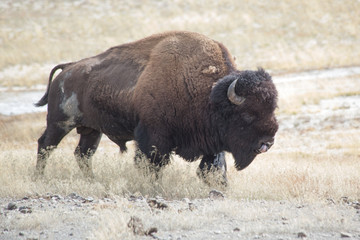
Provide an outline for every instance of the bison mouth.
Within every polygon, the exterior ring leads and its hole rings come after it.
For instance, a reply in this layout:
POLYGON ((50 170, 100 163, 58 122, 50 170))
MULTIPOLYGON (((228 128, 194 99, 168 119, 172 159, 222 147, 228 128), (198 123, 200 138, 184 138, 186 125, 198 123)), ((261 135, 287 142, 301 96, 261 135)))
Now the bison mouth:
POLYGON ((259 154, 264 153, 268 151, 274 143, 273 141, 269 142, 265 142, 261 143, 261 146, 253 151, 257 154, 259 154))
POLYGON ((243 148, 244 149, 239 148, 235 148, 235 150, 231 151, 235 160, 235 166, 238 171, 242 170, 249 166, 258 154, 264 153, 268 151, 274 143, 273 139, 272 141, 261 142, 260 144, 256 145, 255 149, 250 147, 247 150, 243 148))
POLYGON ((233 151, 232 154, 235 160, 235 166, 238 171, 245 169, 246 167, 250 165, 250 163, 254 160, 257 155, 254 151, 250 151, 246 152, 239 150, 241 151, 233 151))

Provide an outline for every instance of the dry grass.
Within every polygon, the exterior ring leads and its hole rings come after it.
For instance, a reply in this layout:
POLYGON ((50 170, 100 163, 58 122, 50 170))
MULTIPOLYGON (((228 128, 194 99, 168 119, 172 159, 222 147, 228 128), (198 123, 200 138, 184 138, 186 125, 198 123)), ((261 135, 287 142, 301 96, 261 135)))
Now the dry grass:
MULTIPOLYGON (((226 191, 227 196, 233 199, 260 199, 277 200, 284 199, 316 202, 328 199, 340 199, 343 195, 355 200, 360 198, 360 170, 358 163, 360 152, 357 144, 360 140, 360 129, 347 126, 342 119, 348 119, 335 111, 336 106, 331 107, 332 113, 324 118, 325 124, 317 125, 311 122, 318 112, 324 110, 318 105, 323 100, 338 96, 352 96, 360 91, 359 76, 338 79, 334 78, 308 81, 284 82, 277 85, 279 93, 279 108, 278 113, 281 127, 277 136, 276 143, 269 153, 260 156, 244 171, 238 172, 234 169, 232 157, 228 155, 229 172, 228 174, 230 186, 226 191), (286 127, 285 121, 292 118, 291 123, 299 121, 300 126, 286 127)), ((66 195, 72 192, 98 197, 111 196, 124 196, 132 194, 139 194, 145 196, 161 196, 168 199, 195 198, 205 198, 211 188, 199 180, 195 173, 199 162, 187 163, 178 157, 174 157, 171 165, 164 169, 163 177, 159 181, 155 181, 150 177, 142 175, 140 171, 135 168, 132 160, 134 152, 133 144, 128 144, 129 150, 127 154, 121 155, 116 145, 104 137, 93 160, 96 181, 92 184, 82 177, 73 155, 78 139, 77 133, 73 132, 66 137, 49 160, 44 179, 33 182, 32 177, 36 160, 37 139, 45 128, 45 113, 10 116, 0 116, 0 133, 2 137, 0 144, 0 171, 7 174, 0 174, 0 197, 20 197, 25 195, 42 194, 49 192, 66 195)), ((351 121, 356 122, 356 116, 349 116, 351 121)))
POLYGON ((359 65, 360 39, 359 29, 360 21, 360 2, 355 0, 334 1, 318 0, 309 2, 285 0, 279 1, 258 1, 254 2, 230 0, 218 1, 175 1, 171 3, 164 1, 145 0, 133 2, 125 1, 43 1, 22 1, 4 0, 0 5, 0 52, 0 86, 30 86, 34 84, 44 84, 52 66, 60 62, 78 60, 101 52, 112 46, 139 39, 154 33, 170 30, 186 30, 199 32, 224 43, 237 58, 237 63, 241 69, 252 69, 259 66, 278 72, 351 65, 359 65))
MULTIPOLYGON (((78 139, 75 133, 69 134, 49 160, 44 180, 32 181, 32 177, 36 160, 36 140, 41 134, 43 127, 40 123, 44 124, 44 114, 36 114, 13 117, 2 117, 0 132, 5 137, 0 146, 0 172, 7 173, 0 176, 0 197, 20 197, 25 195, 44 194, 49 192, 66 195, 72 192, 76 192, 82 195, 99 197, 138 194, 145 196, 161 196, 168 199, 195 198, 205 198, 211 188, 200 181, 195 174, 198 163, 187 163, 178 157, 174 157, 171 165, 165 168, 162 178, 158 181, 153 181, 152 177, 142 175, 139 170, 135 168, 132 160, 134 152, 133 145, 129 144, 130 151, 126 154, 120 156, 117 146, 105 138, 102 142, 98 151, 94 156, 93 165, 97 182, 91 183, 82 177, 73 155, 73 151, 77 143, 78 139)), ((322 201, 329 198, 336 199, 346 196, 357 200, 360 196, 360 170, 358 166, 360 152, 356 143, 360 142, 360 131, 355 129, 342 130, 332 129, 320 132, 308 131, 303 133, 294 131, 290 132, 280 131, 277 137, 277 142, 270 152, 260 156, 244 171, 238 172, 234 169, 231 156, 227 155, 229 167, 228 177, 230 185, 226 192, 229 197, 235 199, 259 199, 278 200, 282 199, 308 201, 322 201)))

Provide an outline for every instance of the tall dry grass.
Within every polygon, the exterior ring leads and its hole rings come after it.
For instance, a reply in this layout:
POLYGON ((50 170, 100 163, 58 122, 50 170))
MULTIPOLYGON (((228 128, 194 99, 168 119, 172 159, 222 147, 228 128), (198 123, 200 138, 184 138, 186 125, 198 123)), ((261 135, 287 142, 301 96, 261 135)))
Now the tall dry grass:
MULTIPOLYGON (((150 176, 145 176, 133 164, 134 149, 133 143, 128 144, 129 149, 128 153, 121 155, 117 146, 107 139, 103 139, 98 150, 93 159, 93 164, 96 180, 92 183, 83 177, 76 163, 73 153, 79 137, 74 132, 68 135, 49 159, 44 178, 36 181, 32 179, 36 161, 36 140, 41 134, 44 128, 41 124, 33 125, 36 122, 45 124, 44 114, 37 114, 32 116, 2 117, 0 121, 2 140, 0 146, 0 197, 20 197, 27 195, 53 193, 67 195, 72 192, 76 192, 81 195, 98 197, 139 195, 152 197, 161 196, 167 199, 198 198, 207 197, 208 192, 215 186, 210 187, 197 178, 196 171, 199 162, 188 163, 177 157, 173 157, 171 164, 164 169, 162 177, 156 181, 150 176)), ((312 129, 300 131, 293 130, 279 131, 276 144, 268 153, 258 156, 248 168, 238 173, 234 168, 232 156, 227 154, 229 186, 224 192, 230 199, 257 199, 278 200, 282 199, 306 201, 322 201, 329 199, 338 200, 344 196, 354 199, 360 199, 360 169, 358 164, 360 153, 357 144, 360 140, 360 129, 345 129, 341 130, 336 128, 318 131, 312 129)))
MULTIPOLYGON (((171 3, 164 1, 52 1, 1 1, 0 6, 0 86, 29 86, 45 82, 52 65, 59 62, 76 60, 96 54, 111 46, 138 39, 153 33, 169 30, 187 30, 200 32, 224 43, 237 58, 239 68, 254 68, 259 65, 276 72, 350 65, 359 65, 360 39, 358 27, 360 23, 360 2, 355 0, 335 1, 260 1, 254 2, 227 0, 223 1, 175 1, 171 3)), ((195 174, 198 163, 187 163, 176 157, 164 171, 163 178, 157 181, 139 174, 132 161, 133 151, 121 156, 116 145, 105 139, 92 160, 97 181, 91 183, 82 177, 72 153, 78 141, 76 133, 68 135, 49 160, 44 180, 31 181, 36 159, 36 141, 45 128, 45 113, 11 117, 0 116, 0 197, 13 197, 50 192, 64 194, 72 192, 95 196, 138 194, 153 196, 160 195, 167 198, 178 199, 185 197, 196 198, 206 196, 210 188, 198 179, 195 174)), ((228 155, 230 187, 225 192, 232 198, 246 198, 322 200, 328 198, 338 199, 343 195, 359 200, 360 192, 359 186, 360 178, 358 163, 360 153, 356 144, 360 140, 359 129, 343 128, 335 120, 329 129, 319 129, 315 126, 303 129, 280 129, 276 144, 269 153, 260 156, 244 171, 236 172, 232 165, 232 158, 228 155)), ((360 93, 358 77, 342 79, 324 79, 317 81, 279 84, 279 105, 278 114, 281 120, 289 116, 301 119, 302 109, 310 104, 317 104, 323 99, 341 95, 352 95, 360 93)))
POLYGON ((331 1, 322 0, 300 1, 283 0, 279 1, 238 1, 234 0, 214 1, 196 1, 186 0, 169 2, 164 0, 120 1, 109 0, 105 1, 57 1, 5 0, 0 2, 0 86, 30 86, 34 84, 44 84, 52 65, 62 62, 77 60, 97 54, 112 46, 139 39, 151 34, 169 30, 188 30, 202 33, 225 44, 236 57, 239 68, 246 69, 262 66, 275 72, 354 65, 359 65, 360 39, 359 24, 360 26, 360 2, 355 0, 331 1))

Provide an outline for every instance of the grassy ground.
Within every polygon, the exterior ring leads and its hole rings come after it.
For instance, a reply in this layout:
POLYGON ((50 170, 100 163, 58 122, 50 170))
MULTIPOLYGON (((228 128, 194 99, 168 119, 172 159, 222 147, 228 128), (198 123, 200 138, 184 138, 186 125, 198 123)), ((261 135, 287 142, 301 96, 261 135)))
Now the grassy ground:
MULTIPOLYGON (((337 111, 347 110, 351 106, 335 105, 325 108, 320 105, 324 100, 339 96, 351 97, 353 92, 360 92, 359 76, 339 79, 323 79, 319 81, 288 83, 278 84, 279 96, 278 116, 280 123, 280 129, 277 135, 276 143, 269 153, 261 155, 245 170, 239 173, 233 167, 232 158, 228 154, 230 188, 226 192, 234 198, 267 199, 273 200, 286 199, 293 199, 309 201, 321 201, 328 198, 339 199, 344 196, 357 200, 360 196, 360 170, 358 163, 360 152, 357 145, 360 140, 359 129, 356 124, 357 118, 353 113, 343 115, 337 111), (318 86, 316 92, 313 88, 314 84, 318 86), (317 118, 319 122, 312 122, 317 118)), ((165 169, 163 179, 153 184, 152 180, 141 175, 133 166, 133 145, 129 144, 130 151, 122 156, 116 145, 104 138, 93 160, 94 169, 98 182, 90 183, 82 177, 72 153, 79 139, 75 132, 66 137, 49 161, 46 171, 46 180, 38 182, 31 181, 36 159, 37 139, 45 128, 45 113, 8 117, 4 116, 0 117, 0 133, 4 137, 0 144, 0 170, 7 173, 0 176, 1 196, 22 196, 28 194, 55 192, 65 195, 75 191, 85 195, 94 195, 98 197, 139 193, 143 195, 155 196, 159 195, 171 199, 206 197, 210 188, 199 180, 195 174, 198 162, 189 164, 175 156, 171 165, 165 169)))
MULTIPOLYGON (((349 65, 359 65, 360 35, 358 31, 360 3, 356 1, 327 1, 297 2, 286 0, 274 2, 218 1, 208 2, 176 1, 171 4, 165 1, 78 1, 1 1, 0 36, 1 41, 0 74, 0 86, 28 86, 45 83, 52 62, 72 61, 98 53, 111 46, 138 39, 153 33, 169 30, 187 30, 200 32, 224 43, 237 58, 239 68, 254 68, 259 65, 274 72, 291 71, 349 65)), ((317 126, 310 126, 290 135, 288 131, 278 132, 278 143, 271 152, 262 156, 240 175, 230 167, 230 184, 235 187, 231 192, 235 196, 278 199, 285 198, 323 198, 333 195, 339 197, 344 194, 355 197, 359 196, 359 189, 350 186, 357 178, 358 172, 350 173, 358 157, 356 129, 343 130, 342 136, 348 139, 330 137, 341 129, 335 121, 333 127, 316 133, 317 126), (349 173, 338 178, 335 184, 330 170, 340 166, 349 173), (326 146, 313 154, 313 145, 326 146), (329 153, 328 148, 340 150, 335 154, 329 153), (271 186, 274 191, 266 190, 271 186)), ((139 191, 145 194, 161 194, 165 196, 179 198, 186 196, 200 197, 207 193, 206 186, 197 180, 195 173, 197 163, 187 164, 177 158, 166 176, 179 177, 185 175, 176 173, 182 171, 191 175, 175 181, 184 181, 184 189, 179 190, 169 183, 170 179, 163 180, 165 185, 149 187, 146 182, 131 178, 135 174, 132 169, 132 152, 119 158, 118 149, 107 140, 103 145, 102 154, 95 155, 94 163, 95 171, 103 184, 95 188, 85 182, 77 170, 72 154, 78 140, 75 133, 63 143, 50 161, 47 177, 57 179, 41 187, 28 180, 35 163, 36 140, 44 129, 45 119, 44 113, 12 117, 0 117, 2 169, 12 169, 10 174, 1 176, 4 188, 0 191, 1 196, 12 194, 20 196, 26 188, 29 192, 49 191, 53 185, 55 190, 72 191, 71 186, 61 187, 56 183, 60 178, 74 187, 73 180, 80 181, 78 190, 99 194, 133 192, 139 191), (18 182, 19 190, 14 192, 13 183, 6 188, 7 183, 18 182), (85 184, 89 188, 83 188, 80 184, 85 184)), ((301 121, 303 105, 318 104, 321 100, 341 96, 352 96, 360 93, 358 76, 344 78, 279 84, 279 116, 297 116, 301 121)))
POLYGON ((32 239, 64 239, 70 236, 75 239, 146 239, 150 237, 134 235, 127 222, 135 216, 141 220, 145 230, 155 226, 159 230, 155 235, 162 239, 275 239, 279 238, 296 239, 303 233, 311 239, 339 239, 342 235, 360 237, 359 211, 351 206, 360 201, 360 170, 359 165, 360 151, 358 147, 360 140, 359 111, 343 103, 323 108, 323 102, 338 96, 355 97, 352 93, 360 91, 360 76, 351 78, 335 79, 321 79, 320 85, 330 86, 322 90, 320 95, 313 92, 311 86, 317 84, 316 79, 306 85, 302 82, 277 84, 280 96, 278 116, 281 126, 276 138, 276 143, 268 153, 261 155, 244 171, 237 172, 233 166, 231 155, 227 155, 229 186, 224 192, 227 199, 218 201, 207 199, 210 190, 216 186, 210 187, 198 179, 195 173, 198 162, 190 164, 175 156, 159 181, 142 175, 133 165, 134 148, 130 142, 128 154, 120 155, 118 147, 107 139, 103 139, 93 161, 96 182, 89 182, 82 175, 72 154, 78 140, 77 134, 73 132, 65 138, 49 160, 44 179, 32 181, 36 158, 36 141, 45 127, 45 113, 31 114, 16 116, 0 116, 0 173, 0 239, 15 239, 21 234, 32 239), (33 212, 29 214, 4 210, 15 198, 18 206, 30 206, 33 212), (146 201, 159 195, 169 207, 164 210, 150 208, 146 201), (95 198, 94 203, 83 203, 67 197, 63 200, 51 196, 67 196, 75 192, 81 196, 95 198), (130 201, 130 196, 138 196, 138 200, 130 201), (27 195, 30 200, 20 200, 27 195), (290 94, 292 99, 287 102, 290 94))
POLYGON ((294 71, 352 65, 359 65, 360 39, 359 29, 360 21, 360 2, 355 0, 332 1, 316 0, 311 2, 286 0, 276 1, 238 1, 234 0, 212 1, 193 1, 189 0, 168 2, 163 0, 157 1, 145 0, 132 2, 126 1, 87 1, 83 0, 73 1, 23 1, 3 0, 0 5, 0 52, 0 86, 30 86, 34 84, 45 84, 47 76, 53 66, 61 62, 74 61, 97 54, 112 46, 139 39, 148 35, 168 30, 184 30, 200 32, 225 44, 236 58, 240 69, 251 69, 261 66, 274 72, 294 71))

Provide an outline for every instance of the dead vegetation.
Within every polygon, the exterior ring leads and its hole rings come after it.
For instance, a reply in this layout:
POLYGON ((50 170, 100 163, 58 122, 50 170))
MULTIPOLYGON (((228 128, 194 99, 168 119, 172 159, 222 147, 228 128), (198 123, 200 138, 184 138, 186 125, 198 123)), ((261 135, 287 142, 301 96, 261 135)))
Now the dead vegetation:
POLYGON ((285 72, 346 66, 360 65, 358 54, 360 50, 359 38, 360 12, 360 4, 357 0, 329 1, 321 0, 296 2, 291 0, 250 2, 232 0, 201 2, 188 0, 169 3, 165 1, 138 1, 134 2, 122 1, 87 1, 83 0, 73 1, 23 1, 3 0, 0 6, 0 50, 2 54, 0 58, 0 86, 31 86, 35 84, 44 84, 48 74, 53 66, 61 62, 74 61, 100 53, 112 46, 136 40, 152 34, 170 30, 187 30, 202 33, 223 43, 236 58, 240 69, 252 69, 261 66, 274 72, 285 72))

